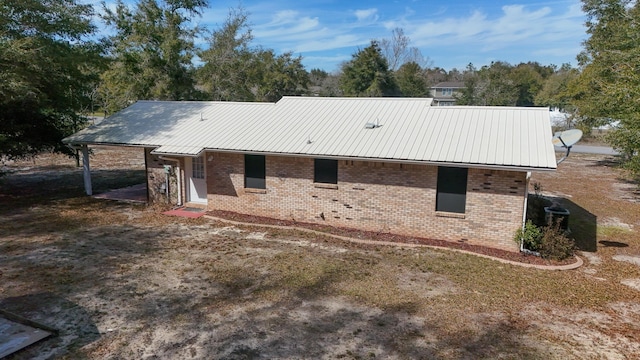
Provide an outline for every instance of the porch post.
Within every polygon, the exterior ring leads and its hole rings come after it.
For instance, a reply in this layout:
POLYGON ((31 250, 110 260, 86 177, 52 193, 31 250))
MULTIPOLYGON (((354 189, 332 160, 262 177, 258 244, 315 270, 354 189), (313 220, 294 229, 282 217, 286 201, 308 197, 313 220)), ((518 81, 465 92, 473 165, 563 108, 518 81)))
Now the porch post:
POLYGON ((83 161, 83 165, 84 185, 86 194, 90 196, 92 195, 92 186, 90 170, 89 154, 89 150, 87 145, 83 145, 82 147, 83 161))

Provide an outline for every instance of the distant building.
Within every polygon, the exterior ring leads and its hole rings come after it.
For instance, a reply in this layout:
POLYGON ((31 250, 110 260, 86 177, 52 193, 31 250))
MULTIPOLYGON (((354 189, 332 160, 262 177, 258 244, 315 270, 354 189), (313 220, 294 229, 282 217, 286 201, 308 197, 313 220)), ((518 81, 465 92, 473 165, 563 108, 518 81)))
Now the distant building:
POLYGON ((463 82, 442 82, 437 84, 430 88, 433 99, 433 106, 451 106, 456 105, 456 99, 454 95, 460 92, 461 89, 465 87, 463 82))

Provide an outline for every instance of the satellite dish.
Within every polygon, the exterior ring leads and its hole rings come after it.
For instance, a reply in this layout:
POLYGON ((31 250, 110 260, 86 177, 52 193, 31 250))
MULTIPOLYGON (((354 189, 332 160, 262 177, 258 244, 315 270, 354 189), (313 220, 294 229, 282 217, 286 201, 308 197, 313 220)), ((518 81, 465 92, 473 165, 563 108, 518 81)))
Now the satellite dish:
POLYGON ((567 149, 566 154, 556 163, 559 164, 566 159, 569 155, 572 146, 578 142, 581 138, 583 134, 581 130, 577 129, 572 129, 557 133, 553 136, 552 141, 553 145, 559 147, 563 147, 567 149))
POLYGON ((568 148, 572 146, 578 142, 581 138, 583 134, 581 130, 577 129, 573 129, 560 132, 555 134, 552 140, 553 145, 555 146, 568 148))

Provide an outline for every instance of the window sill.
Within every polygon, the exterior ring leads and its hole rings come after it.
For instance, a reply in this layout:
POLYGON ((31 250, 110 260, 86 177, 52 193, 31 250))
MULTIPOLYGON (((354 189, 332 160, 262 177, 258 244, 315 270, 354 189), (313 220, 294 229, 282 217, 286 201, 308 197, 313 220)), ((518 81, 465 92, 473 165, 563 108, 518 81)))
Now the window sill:
POLYGON ((466 217, 467 216, 463 213, 456 213, 440 211, 436 211, 436 217, 443 217, 450 218, 465 219, 466 217))
POLYGON ((315 183, 313 184, 315 188, 333 189, 338 189, 338 185, 337 184, 319 183, 315 183))
POLYGON ((244 191, 244 193, 264 194, 268 193, 267 192, 267 190, 265 189, 249 188, 245 188, 244 191))

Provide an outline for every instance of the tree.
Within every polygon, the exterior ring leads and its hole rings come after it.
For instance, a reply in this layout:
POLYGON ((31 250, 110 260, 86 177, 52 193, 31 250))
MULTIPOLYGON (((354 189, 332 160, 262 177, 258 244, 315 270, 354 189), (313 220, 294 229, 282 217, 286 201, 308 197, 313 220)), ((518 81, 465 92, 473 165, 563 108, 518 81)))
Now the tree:
POLYGON ((207 4, 207 0, 165 0, 161 3, 157 0, 139 0, 133 10, 121 0, 117 0, 115 11, 104 5, 104 21, 115 30, 115 35, 111 36, 109 51, 111 62, 109 68, 102 76, 102 84, 100 91, 104 99, 106 111, 116 111, 139 99, 172 100, 186 100, 198 97, 195 87, 192 59, 195 53, 194 40, 200 29, 189 25, 192 20, 207 4))
POLYGON ((86 120, 78 112, 88 105, 91 84, 96 82, 100 61, 100 46, 89 39, 94 33, 96 27, 90 22, 93 15, 92 6, 79 4, 74 0, 0 0, 0 157, 11 159, 32 156, 44 150, 71 153, 69 149, 61 143, 61 139, 80 129, 86 120))
POLYGON ((469 63, 464 71, 463 76, 464 87, 460 90, 459 94, 454 95, 456 99, 456 103, 459 105, 480 105, 480 100, 477 95, 478 83, 478 78, 477 70, 473 64, 469 63))
POLYGON ((427 79, 428 84, 431 86, 441 82, 448 81, 449 79, 448 73, 445 69, 438 67, 434 67, 432 68, 427 68, 426 67, 425 72, 427 79))
POLYGON ((310 78, 310 82, 311 86, 309 90, 311 94, 328 97, 339 96, 343 95, 340 89, 340 74, 331 73, 327 73, 326 71, 318 69, 312 69, 309 74, 310 78))
POLYGON ((518 98, 518 93, 516 85, 512 77, 512 66, 505 62, 492 62, 490 66, 483 66, 480 70, 476 70, 472 63, 468 65, 462 76, 465 86, 457 97, 457 103, 461 105, 502 106, 514 106, 518 98))
POLYGON ((399 90, 402 95, 408 97, 429 97, 429 89, 424 72, 420 65, 414 62, 409 62, 403 64, 395 73, 396 78, 399 90))
POLYGON ((537 106, 546 106, 568 112, 572 112, 576 109, 572 104, 571 95, 569 91, 569 85, 578 77, 579 73, 578 69, 572 68, 570 64, 563 64, 560 68, 552 74, 545 80, 541 89, 534 97, 534 104, 537 106))
POLYGON ((584 43, 584 50, 578 57, 582 72, 574 83, 573 94, 579 115, 589 118, 614 120, 618 123, 608 137, 609 142, 616 148, 621 151, 623 162, 636 176, 640 177, 640 5, 637 1, 625 0, 583 0, 583 9, 587 16, 587 33, 590 37, 584 43))
POLYGON ((423 56, 420 50, 416 47, 410 47, 410 38, 404 34, 404 30, 400 28, 393 29, 391 38, 384 38, 378 42, 382 54, 387 61, 389 69, 392 71, 396 71, 404 64, 412 62, 417 64, 422 67, 426 67, 429 66, 429 60, 423 56))
POLYGON ((330 74, 322 69, 314 68, 309 72, 309 76, 310 84, 314 86, 321 86, 323 82, 324 81, 328 78, 330 74))
POLYGON ((478 71, 479 79, 477 86, 477 95, 481 105, 492 106, 515 106, 518 96, 515 84, 510 75, 513 66, 505 62, 498 61, 492 62, 490 66, 484 66, 478 71))
POLYGON ((308 74, 304 68, 301 57, 295 57, 289 52, 277 56, 273 50, 261 50, 256 55, 256 60, 257 81, 255 91, 255 97, 257 101, 275 102, 286 95, 299 95, 306 91, 309 81, 308 74))
POLYGON ((340 87, 344 94, 348 96, 388 96, 397 94, 397 87, 393 75, 389 69, 387 61, 382 55, 379 45, 376 41, 372 41, 370 45, 366 48, 358 51, 352 56, 352 60, 346 63, 342 67, 342 75, 340 79, 340 87))
POLYGON ((294 57, 290 52, 278 56, 272 49, 253 48, 249 46, 253 38, 248 22, 248 14, 241 7, 230 11, 226 21, 220 29, 212 33, 209 43, 209 48, 198 53, 204 64, 197 72, 200 85, 204 88, 208 98, 215 100, 236 101, 264 101, 275 102, 285 95, 298 95, 306 91, 309 81, 309 77, 303 65, 301 57, 294 57))
POLYGON ((538 71, 543 68, 536 63, 521 63, 511 70, 510 76, 513 82, 517 94, 517 98, 515 102, 515 106, 534 106, 534 97, 539 92, 543 85, 544 80, 543 75, 538 71))
POLYGON ((255 64, 254 52, 249 46, 253 38, 248 22, 248 15, 241 7, 230 11, 226 21, 220 29, 213 32, 209 40, 209 48, 198 53, 199 56, 204 63, 197 71, 199 81, 206 92, 208 98, 212 100, 239 101, 254 101, 254 96, 252 89, 255 83, 253 76, 255 64))

